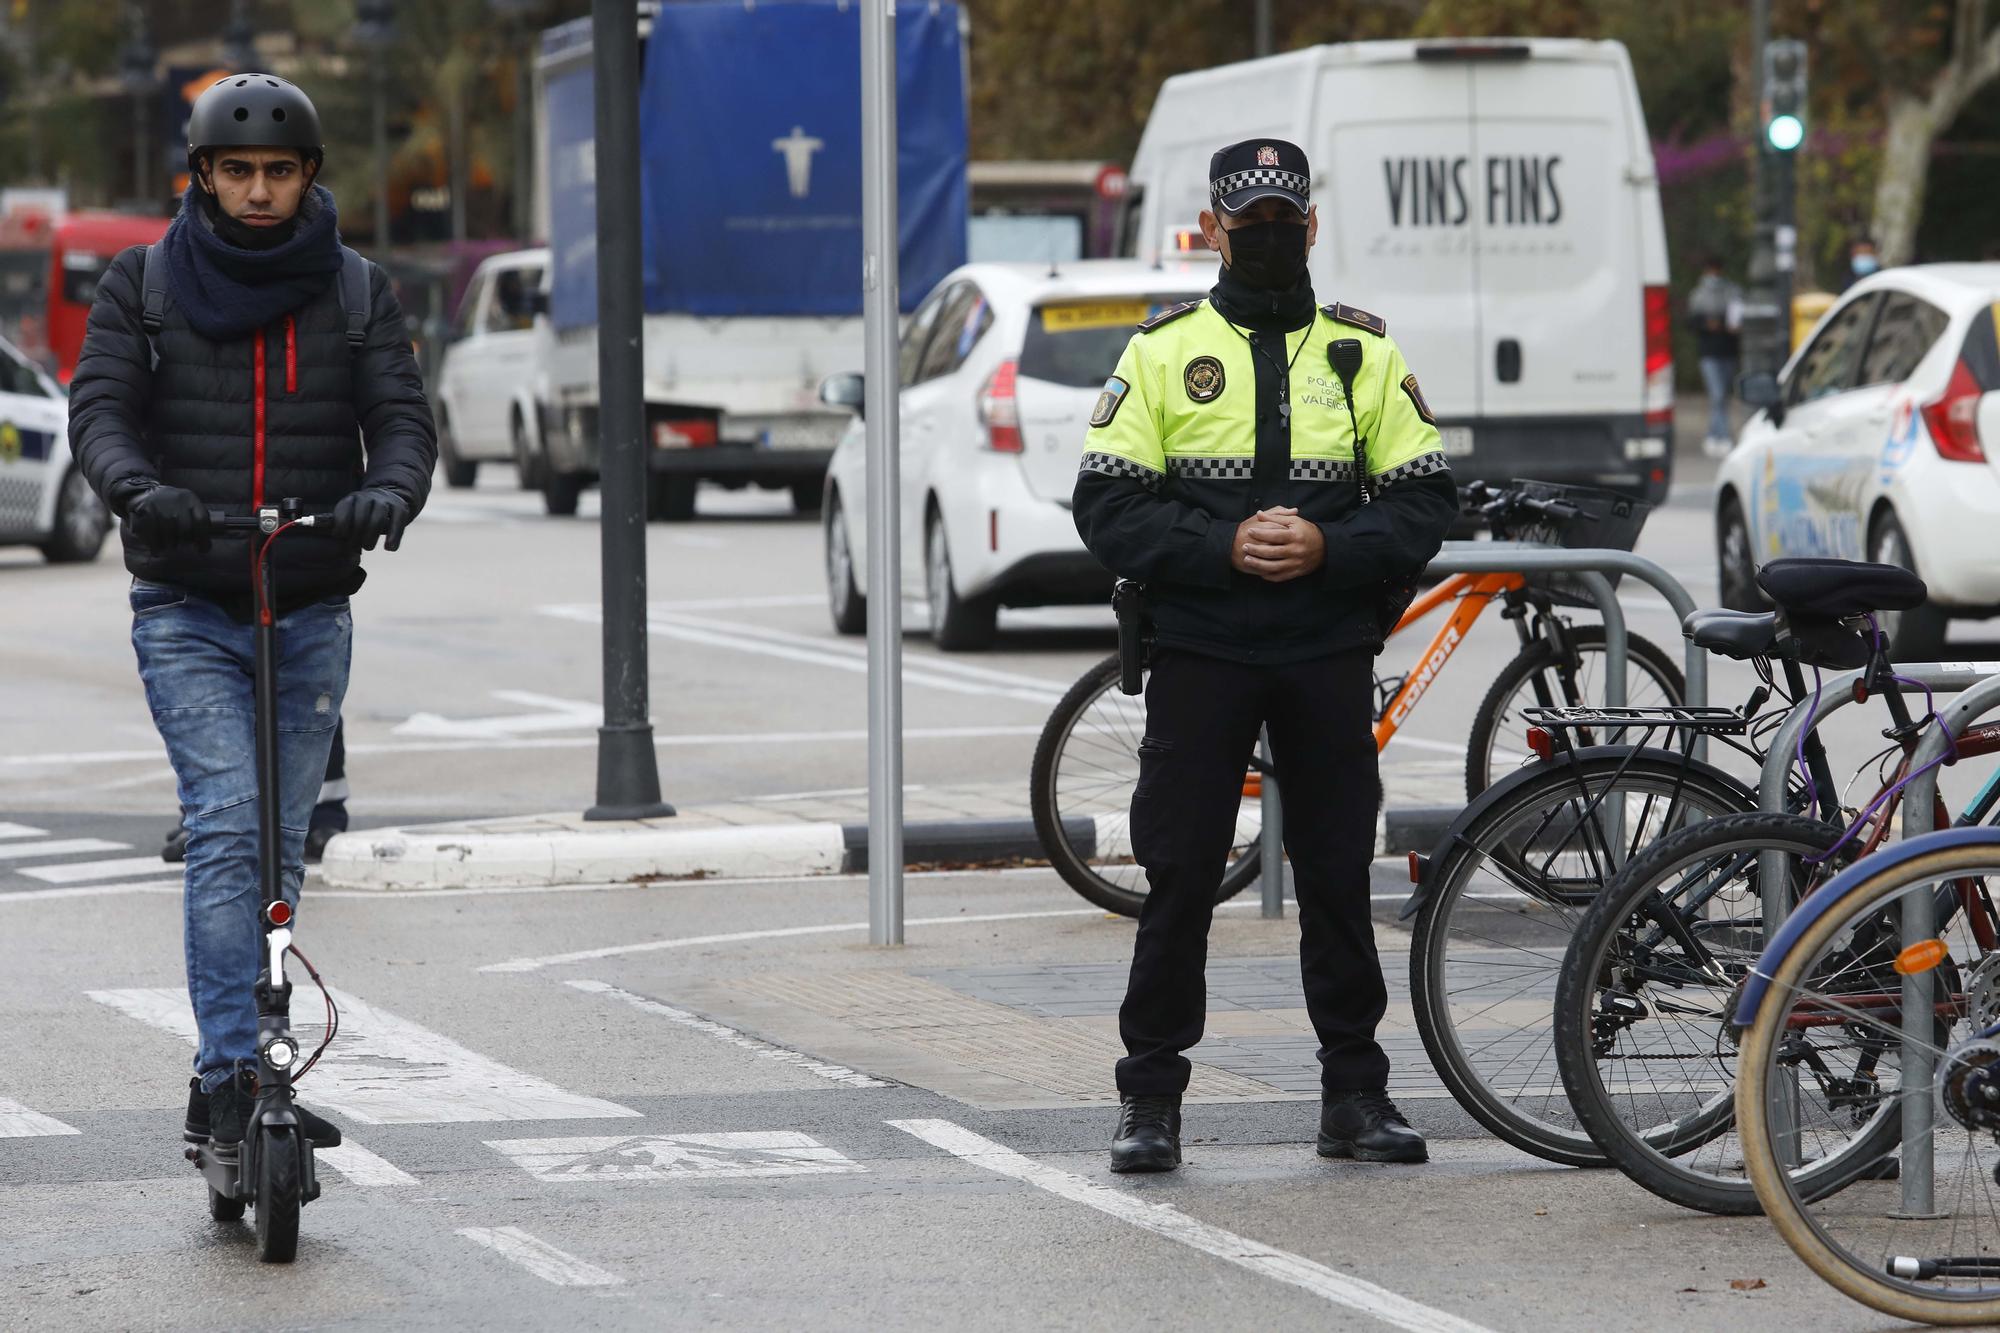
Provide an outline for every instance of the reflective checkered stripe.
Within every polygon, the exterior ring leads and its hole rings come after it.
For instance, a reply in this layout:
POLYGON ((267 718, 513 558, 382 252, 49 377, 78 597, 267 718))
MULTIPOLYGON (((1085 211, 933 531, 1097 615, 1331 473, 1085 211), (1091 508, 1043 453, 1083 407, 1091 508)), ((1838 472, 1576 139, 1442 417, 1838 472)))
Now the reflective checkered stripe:
POLYGON ((1315 458, 1295 459, 1291 462, 1289 475, 1291 480, 1318 481, 1355 481, 1359 471, 1352 461, 1315 458))
POLYGON ((1227 458, 1175 456, 1166 459, 1169 474, 1178 478, 1247 479, 1253 477, 1254 457, 1227 458))
POLYGON ((1214 180, 1210 188, 1212 202, 1243 189, 1261 186, 1272 186, 1292 191, 1302 198, 1309 198, 1309 179, 1298 173, 1272 168, 1259 168, 1233 173, 1214 180))
POLYGON ((1429 452, 1382 472, 1375 477, 1375 483, 1378 488, 1385 488, 1396 481, 1450 471, 1443 452, 1429 452))
POLYGON ((1080 462, 1080 470, 1099 473, 1114 477, 1127 477, 1138 481, 1147 488, 1156 490, 1165 482, 1162 474, 1132 460, 1121 456, 1098 451, 1085 451, 1080 462))

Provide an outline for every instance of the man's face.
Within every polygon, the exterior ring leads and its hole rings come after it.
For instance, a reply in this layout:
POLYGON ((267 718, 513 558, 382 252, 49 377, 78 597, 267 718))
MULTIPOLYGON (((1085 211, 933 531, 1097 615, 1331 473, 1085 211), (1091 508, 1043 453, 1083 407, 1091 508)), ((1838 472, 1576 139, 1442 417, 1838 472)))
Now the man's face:
POLYGON ((1287 221, 1303 224, 1307 229, 1307 248, 1309 252, 1317 237, 1317 210, 1315 205, 1302 217, 1298 209, 1284 199, 1266 196, 1234 214, 1212 210, 1202 210, 1199 221, 1203 233, 1211 249, 1218 251, 1227 265, 1231 260, 1227 232, 1238 227, 1269 221, 1287 221))
POLYGON ((215 196, 222 210, 233 219, 252 227, 274 227, 294 217, 315 173, 296 148, 229 147, 207 154, 208 169, 201 175, 201 185, 215 196))

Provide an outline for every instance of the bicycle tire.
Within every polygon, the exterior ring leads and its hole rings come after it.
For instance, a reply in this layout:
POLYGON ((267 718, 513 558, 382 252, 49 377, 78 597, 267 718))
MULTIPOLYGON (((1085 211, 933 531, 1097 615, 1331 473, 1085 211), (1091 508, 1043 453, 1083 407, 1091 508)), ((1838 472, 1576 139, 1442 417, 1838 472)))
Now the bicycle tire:
MULTIPOLYGON (((1530 1084, 1521 1094, 1539 1108, 1531 1114, 1476 1066, 1472 1056, 1502 1044, 1503 1038, 1491 1039, 1470 1055, 1461 1041, 1446 950, 1455 930, 1476 939, 1475 929, 1481 912, 1508 916, 1511 909, 1479 907, 1466 899, 1474 877, 1496 857, 1486 848, 1496 848, 1537 811, 1567 808, 1583 783, 1594 793, 1615 779, 1613 790, 1630 793, 1620 806, 1629 811, 1630 801, 1680 793, 1687 798, 1687 812, 1712 817, 1754 808, 1754 798, 1740 783, 1706 764, 1689 763, 1670 751, 1602 747, 1526 770, 1502 780, 1475 805, 1426 875, 1426 893, 1412 932, 1409 978, 1415 1022, 1435 1072, 1462 1107, 1497 1137, 1542 1159, 1573 1166, 1605 1166, 1610 1160, 1578 1124, 1559 1088, 1555 1074, 1540 1075, 1551 1060, 1555 978, 1528 982, 1503 1001, 1523 1016, 1539 1008, 1539 1026, 1515 1034, 1520 1051, 1495 1073, 1503 1073, 1524 1057, 1535 1060, 1526 1077, 1547 1077, 1546 1090, 1530 1084), (1538 984, 1547 994, 1518 998, 1538 984)), ((1566 910, 1543 926, 1544 950, 1528 950, 1519 962, 1497 965, 1516 969, 1503 983, 1559 963, 1580 910, 1566 910)), ((1581 874, 1573 893, 1588 901, 1611 875, 1600 870, 1581 874)), ((1502 1003, 1471 997, 1468 1018, 1482 1018, 1502 1003)), ((1515 913, 1500 924, 1518 929, 1532 924, 1527 913, 1515 913)), ((1666 819, 1680 818, 1671 803, 1659 812, 1666 819)), ((1632 831, 1643 837, 1644 823, 1632 831)), ((1493 965, 1468 959, 1467 965, 1493 965)))
MULTIPOLYGON (((1468 743, 1466 766, 1467 800, 1476 799, 1497 777, 1493 753, 1507 719, 1501 714, 1505 703, 1537 673, 1550 670, 1558 664, 1554 643, 1543 637, 1528 644, 1498 672, 1477 710, 1468 743)), ((1628 700, 1637 696, 1634 675, 1648 677, 1665 697, 1655 703, 1678 704, 1685 702, 1685 679, 1678 665, 1664 649, 1640 635, 1630 634, 1628 638, 1628 700)), ((1567 633, 1578 652, 1604 652, 1604 631, 1602 625, 1589 624, 1571 627, 1567 633)), ((1565 698, 1551 691, 1553 703, 1600 704, 1604 700, 1565 698)))
MULTIPOLYGON (((1072 841, 1069 819, 1062 809, 1060 774, 1066 749, 1074 742, 1077 726, 1100 698, 1118 688, 1120 663, 1115 653, 1090 668, 1069 688, 1044 725, 1031 762, 1030 783, 1031 817, 1043 852, 1060 877, 1086 900, 1110 912, 1136 918, 1146 900, 1145 874, 1133 863, 1116 880, 1094 866, 1095 846, 1088 856, 1072 841)), ((1253 840, 1225 868, 1215 900, 1218 904, 1236 895, 1259 877, 1262 848, 1253 840)), ((1130 811, 1130 789, 1137 786, 1137 733, 1130 736, 1131 778, 1118 795, 1122 773, 1114 773, 1105 790, 1105 803, 1115 810, 1130 811)))
MULTIPOLYGON (((1735 1103, 1742 1132, 1746 1170, 1769 1219, 1790 1248, 1817 1275, 1854 1300, 1896 1318, 1935 1325, 1988 1326, 2000 1320, 2000 1291, 1988 1286, 1984 1295, 1949 1300, 1948 1293, 1914 1290, 1913 1279, 1895 1279, 1878 1257, 1860 1261, 1835 1242, 1805 1209, 1816 1200, 1801 1198, 1778 1155, 1767 1110, 1778 1040, 1788 1032, 1789 997, 1829 945, 1856 921, 1886 911, 1885 903, 1909 887, 1982 873, 2000 878, 2000 846, 1989 828, 1931 835, 1940 844, 1885 852, 1883 867, 1869 874, 1869 860, 1850 868, 1828 892, 1836 895, 1779 957, 1760 960, 1770 980, 1764 999, 1744 1035, 1735 1103)), ((1921 1252, 1926 1220, 1879 1216, 1882 1210, 1853 1208, 1842 1202, 1849 1216, 1860 1221, 1887 1220, 1897 1228, 1899 1253, 1921 1252)), ((1982 1253, 1979 1240, 1966 1241, 1948 1230, 1952 1253, 1982 1253)), ((1953 1227, 1960 1214, 1947 1208, 1940 1221, 1953 1227)), ((1981 1161, 1978 1174, 1990 1176, 1990 1161, 1981 1161)), ((1942 1202, 1953 1195, 1948 1187, 1937 1194, 1942 1202)))
MULTIPOLYGON (((1838 842, 1843 830, 1804 816, 1757 811, 1715 819, 1668 835, 1642 852, 1612 882, 1584 914, 1563 965, 1558 983, 1555 1030, 1557 1065, 1573 1110, 1594 1141, 1625 1175, 1655 1195, 1686 1208, 1716 1215, 1754 1215, 1762 1210, 1748 1178, 1699 1169, 1698 1152, 1735 1131, 1735 1065, 1726 1036, 1734 992, 1721 998, 1713 1047, 1722 1091, 1687 1120, 1643 1130, 1621 1111, 1620 1094, 1606 1086, 1596 1047, 1597 997, 1612 966, 1612 954, 1633 917, 1661 885, 1701 859, 1722 854, 1748 855, 1753 876, 1758 851, 1778 851, 1793 857, 1824 854, 1838 842)), ((1796 1186, 1816 1199, 1844 1187, 1890 1148, 1896 1136, 1896 1123, 1884 1117, 1866 1151, 1822 1160, 1794 1173, 1796 1186)), ((1700 1003, 1699 985, 1667 982, 1673 1016, 1660 1028, 1693 1031, 1689 1018, 1700 1003)), ((1756 941, 1744 944, 1750 964, 1762 947, 1762 886, 1754 878, 1748 882, 1758 897, 1756 941)), ((1649 993, 1633 986, 1629 990, 1643 1005, 1649 993)), ((1631 1054, 1661 1059, 1658 1050, 1631 1054)))

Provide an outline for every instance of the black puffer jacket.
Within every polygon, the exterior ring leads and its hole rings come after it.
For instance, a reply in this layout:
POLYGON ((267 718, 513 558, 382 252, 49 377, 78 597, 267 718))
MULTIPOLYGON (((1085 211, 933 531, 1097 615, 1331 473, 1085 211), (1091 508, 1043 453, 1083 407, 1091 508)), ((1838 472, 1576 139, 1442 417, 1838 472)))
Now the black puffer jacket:
MULTIPOLYGON (((246 513, 259 486, 267 503, 295 496, 320 513, 363 485, 391 490, 404 500, 413 519, 427 498, 436 455, 435 427, 400 309, 384 272, 369 264, 370 317, 364 346, 350 350, 338 283, 253 335, 217 343, 197 333, 170 299, 157 337, 158 365, 154 367, 142 320, 144 247, 119 254, 102 277, 71 388, 71 445, 88 480, 116 511, 132 483, 150 479, 191 491, 215 508, 246 513)), ((217 539, 205 553, 186 548, 158 552, 139 544, 126 524, 123 534, 126 567, 139 578, 182 587, 221 602, 246 619, 251 587, 243 542, 217 539)), ((276 586, 282 610, 354 591, 364 579, 358 550, 304 530, 273 547, 276 586)))

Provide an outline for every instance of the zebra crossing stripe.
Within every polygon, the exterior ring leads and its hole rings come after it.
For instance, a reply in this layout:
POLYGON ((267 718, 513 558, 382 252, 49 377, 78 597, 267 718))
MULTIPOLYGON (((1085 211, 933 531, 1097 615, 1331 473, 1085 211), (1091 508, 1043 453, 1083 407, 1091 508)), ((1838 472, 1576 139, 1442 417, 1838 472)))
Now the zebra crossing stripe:
POLYGON ((151 856, 21 867, 17 873, 51 884, 76 884, 103 880, 122 879, 167 874, 166 865, 157 854, 151 856))
POLYGON ((38 842, 25 842, 17 841, 0 843, 0 860, 20 860, 42 856, 56 856, 90 852, 125 851, 132 849, 129 844, 93 838, 75 838, 38 842))
POLYGON ((417 1185, 419 1181, 393 1164, 349 1140, 336 1147, 314 1149, 314 1158, 318 1164, 332 1167, 354 1186, 368 1187, 417 1185))
MULTIPOLYGON (((541 1078, 514 1069, 340 990, 332 991, 341 1012, 340 1033, 302 1087, 304 1098, 363 1124, 394 1124, 641 1117, 641 1112, 604 1100, 571 1093, 541 1078)), ((197 1030, 186 994, 177 987, 88 991, 90 998, 194 1045, 197 1030)), ((293 1030, 307 1050, 316 1045, 321 1031, 317 1024, 300 1024, 293 1030)), ((300 1010, 311 1013, 314 1000, 308 995, 301 999, 300 1010)))
POLYGON ((469 1227, 457 1229, 457 1234, 496 1252, 540 1279, 558 1286, 622 1286, 623 1279, 555 1247, 516 1227, 489 1228, 469 1227))
POLYGON ((0 1096, 0 1138, 38 1137, 43 1136, 77 1135, 80 1131, 60 1121, 0 1096))
POLYGON ((16 823, 0 821, 0 839, 10 839, 26 837, 39 837, 46 836, 47 831, 42 829, 16 823))

